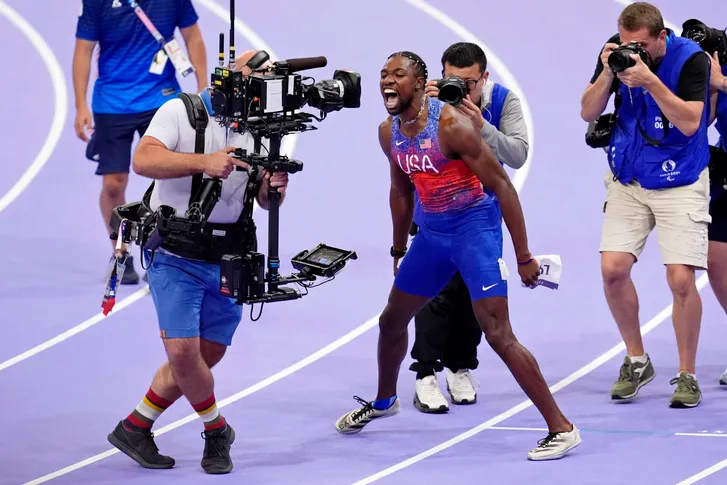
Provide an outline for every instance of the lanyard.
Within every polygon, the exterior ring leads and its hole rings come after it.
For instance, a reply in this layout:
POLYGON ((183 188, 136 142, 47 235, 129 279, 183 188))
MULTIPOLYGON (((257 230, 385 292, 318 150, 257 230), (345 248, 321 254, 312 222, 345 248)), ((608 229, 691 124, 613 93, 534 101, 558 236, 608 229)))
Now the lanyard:
POLYGON ((129 5, 133 8, 135 13, 151 34, 156 40, 162 44, 164 44, 164 38, 143 10, 136 0, 128 0, 129 5))

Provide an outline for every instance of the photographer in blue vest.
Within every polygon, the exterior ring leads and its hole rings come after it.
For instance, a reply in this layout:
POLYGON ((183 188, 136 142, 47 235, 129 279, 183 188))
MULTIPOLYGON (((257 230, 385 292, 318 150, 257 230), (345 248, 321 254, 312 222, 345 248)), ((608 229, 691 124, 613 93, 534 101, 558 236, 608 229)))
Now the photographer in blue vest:
MULTIPOLYGON (((720 62, 720 53, 715 51, 712 55, 712 68, 710 80, 711 105, 710 116, 710 124, 716 121, 716 128, 720 136, 716 146, 712 147, 712 155, 710 163, 711 193, 710 209, 711 221, 708 234, 709 238, 708 271, 709 281, 716 298, 727 314, 727 137, 727 65, 722 66, 720 62)), ((719 379, 720 385, 727 385, 727 369, 719 379)), ((723 52, 722 57, 727 59, 727 52, 723 52)))
POLYGON ((671 407, 690 408, 699 405, 702 397, 696 374, 696 355, 701 322, 702 304, 696 285, 695 271, 708 267, 708 240, 710 185, 708 165, 710 157, 708 140, 709 112, 710 59, 695 42, 678 36, 665 27, 660 11, 648 2, 637 2, 625 8, 618 18, 619 35, 604 45, 596 71, 582 98, 581 117, 588 122, 596 121, 604 111, 612 93, 616 92, 616 121, 612 123, 608 155, 609 170, 605 179, 606 193, 605 214, 600 247, 602 274, 606 299, 625 344, 627 353, 610 393, 613 400, 630 400, 655 377, 655 369, 643 345, 640 329, 638 297, 630 274, 644 247, 648 237, 655 226, 669 288, 673 296, 673 319, 680 366, 670 383, 677 386, 669 402, 671 407), (633 43, 631 52, 618 48, 633 43))
MULTIPOLYGON (((416 373, 415 405, 420 412, 431 413, 447 412, 449 404, 439 388, 436 373, 444 371, 448 390, 453 403, 460 404, 471 404, 476 402, 476 391, 470 370, 478 368, 477 348, 481 341, 482 331, 472 309, 470 294, 461 276, 458 272, 441 293, 424 307, 415 317, 416 338, 410 355, 415 361, 409 368, 416 373)), ((456 76, 465 81, 468 96, 457 108, 467 115, 501 162, 515 169, 522 167, 526 161, 529 147, 527 129, 519 99, 516 94, 505 87, 489 79, 486 54, 477 44, 461 42, 451 45, 443 54, 441 60, 443 77, 456 76)), ((429 80, 425 93, 433 97, 438 97, 437 80, 429 80)), ((500 251, 502 251, 502 233, 500 233, 500 251)), ((415 209, 414 223, 418 216, 415 209)))

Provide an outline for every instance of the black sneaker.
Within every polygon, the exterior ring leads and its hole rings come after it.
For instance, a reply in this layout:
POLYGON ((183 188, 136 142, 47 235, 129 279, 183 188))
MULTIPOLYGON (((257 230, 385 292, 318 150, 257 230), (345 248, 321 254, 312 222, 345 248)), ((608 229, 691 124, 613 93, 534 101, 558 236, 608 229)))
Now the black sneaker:
POLYGON ((225 474, 230 472, 233 468, 233 464, 230 456, 230 447, 234 443, 235 435, 234 429, 227 423, 223 428, 210 431, 202 431, 202 437, 206 441, 201 465, 205 472, 209 474, 225 474))
POLYGON ((165 469, 172 468, 175 464, 175 460, 171 457, 159 454, 159 450, 155 443, 152 431, 131 431, 124 427, 121 420, 112 433, 108 434, 108 441, 122 452, 131 458, 143 467, 153 469, 165 469))
POLYGON ((121 282, 122 285, 134 285, 138 284, 139 280, 139 276, 134 267, 133 260, 133 256, 129 255, 126 260, 126 266, 121 282))

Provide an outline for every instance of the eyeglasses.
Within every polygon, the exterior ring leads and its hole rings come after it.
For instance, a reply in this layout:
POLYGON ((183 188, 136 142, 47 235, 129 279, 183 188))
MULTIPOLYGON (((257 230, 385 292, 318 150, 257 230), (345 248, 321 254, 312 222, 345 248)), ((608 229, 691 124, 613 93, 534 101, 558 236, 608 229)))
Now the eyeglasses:
MULTIPOLYGON (((464 80, 468 93, 469 93, 475 88, 477 84, 483 77, 485 73, 483 73, 475 80, 464 80)), ((444 76, 444 69, 442 72, 442 76, 444 76)))
POLYGON ((483 78, 484 74, 484 72, 478 79, 474 80, 465 80, 465 82, 468 92, 471 92, 476 86, 479 81, 483 78))

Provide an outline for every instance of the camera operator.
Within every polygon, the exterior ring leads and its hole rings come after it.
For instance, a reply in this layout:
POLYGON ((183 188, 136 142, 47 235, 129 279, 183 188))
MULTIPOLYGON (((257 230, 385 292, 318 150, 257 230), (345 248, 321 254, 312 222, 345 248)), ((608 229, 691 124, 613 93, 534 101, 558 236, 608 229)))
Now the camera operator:
MULTIPOLYGON (((712 218, 708 231, 709 240, 708 273, 710 284, 716 297, 723 309, 727 312, 727 191, 725 187, 727 183, 727 131, 727 65, 721 67, 718 52, 712 54, 712 68, 710 80, 711 104, 711 122, 716 121, 716 127, 720 137, 716 146, 712 148, 711 173, 711 189, 710 214, 712 218)), ((727 369, 720 378, 720 384, 727 385, 727 369)))
MULTIPOLYGON (((204 154, 196 153, 197 136, 182 99, 169 100, 155 114, 135 153, 133 167, 137 174, 155 179, 148 207, 154 212, 162 204, 175 208, 178 213, 186 213, 194 185, 205 176, 222 179, 221 195, 206 224, 216 235, 224 235, 223 242, 205 247, 180 247, 171 252, 164 244, 155 252, 148 272, 150 289, 157 312, 160 331, 168 358, 155 375, 147 393, 137 407, 108 436, 109 442, 146 468, 172 468, 176 461, 159 453, 150 432, 154 422, 167 407, 184 395, 203 421, 205 445, 201 465, 205 472, 212 474, 229 473, 233 467, 229 452, 236 434, 217 409, 211 368, 222 359, 241 319, 242 306, 220 293, 220 251, 233 251, 241 245, 255 246, 256 242, 245 240, 234 224, 242 214, 248 181, 248 173, 235 168, 250 166, 228 155, 235 146, 254 153, 254 139, 249 133, 239 134, 216 122, 208 88, 199 93, 209 119, 204 134, 204 154)), ((268 187, 276 187, 284 195, 288 180, 288 174, 276 172, 272 177, 262 172, 257 201, 262 208, 268 209, 268 187)), ((250 68, 245 65, 256 52, 248 50, 236 59, 235 66, 242 66, 243 75, 250 76, 250 68)))
MULTIPOLYGON (((409 368, 416 373, 415 405, 419 410, 426 413, 447 411, 449 406, 438 385, 436 373, 445 370, 447 388, 454 404, 471 404, 476 402, 476 392, 470 371, 478 366, 477 349, 482 337, 482 331, 472 309, 470 294, 460 274, 456 273, 443 291, 416 314, 415 321, 416 335, 411 354, 415 361, 409 368)), ((456 76, 465 81, 468 95, 457 108, 468 117, 501 162, 515 169, 522 167, 527 159, 528 147, 528 134, 519 99, 516 94, 505 87, 489 79, 486 56, 483 50, 474 43, 460 42, 452 45, 444 52, 441 58, 443 77, 456 76)), ((436 79, 427 82, 426 94, 436 98, 439 94, 436 79)), ((500 233, 500 245, 502 248, 502 234, 500 233)))
POLYGON ((612 399, 632 400, 641 388, 654 378, 655 370, 643 346, 639 323, 637 293, 629 275, 655 225, 668 281, 673 297, 673 318, 680 363, 678 376, 669 382, 677 386, 669 404, 673 407, 695 407, 701 402, 701 393, 696 376, 695 361, 701 318, 701 299, 696 287, 695 269, 707 269, 709 210, 709 149, 707 140, 710 66, 709 58, 695 42, 679 37, 665 27, 660 11, 648 2, 637 2, 625 8, 618 18, 619 36, 611 39, 603 48, 596 72, 582 98, 581 117, 588 122, 594 122, 604 112, 612 92, 617 92, 616 112, 617 120, 613 126, 608 150, 610 171, 605 180, 607 191, 604 222, 600 250, 605 296, 626 346, 627 354, 611 392, 612 399), (620 49, 619 44, 639 43, 631 51, 620 49))

